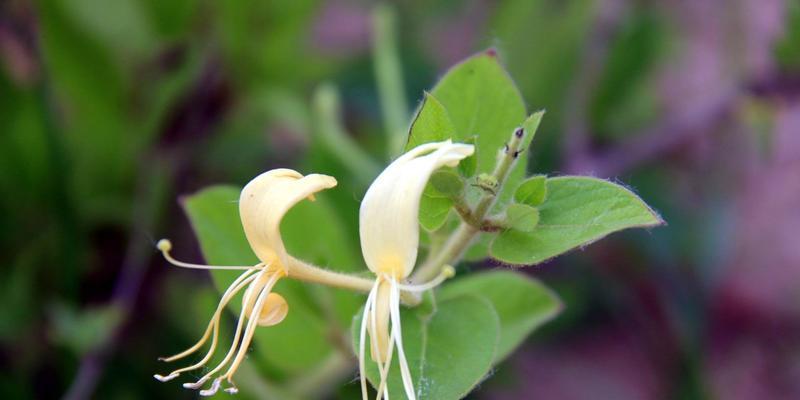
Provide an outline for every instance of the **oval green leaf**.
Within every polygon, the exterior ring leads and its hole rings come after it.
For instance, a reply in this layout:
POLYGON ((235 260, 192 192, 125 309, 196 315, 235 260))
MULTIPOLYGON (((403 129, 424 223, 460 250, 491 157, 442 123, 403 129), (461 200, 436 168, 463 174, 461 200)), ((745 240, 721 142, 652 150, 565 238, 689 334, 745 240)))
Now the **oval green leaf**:
POLYGON ((473 274, 446 284, 437 292, 437 297, 441 300, 446 300, 454 297, 471 294, 479 295, 491 302, 499 318, 500 326, 500 336, 494 362, 499 363, 524 341, 536 329, 556 316, 562 308, 562 303, 556 294, 537 280, 517 272, 505 270, 497 270, 473 274))
POLYGON ((535 231, 528 233, 512 230, 504 231, 495 238, 490 249, 491 257, 507 263, 521 265, 529 265, 541 262, 573 249, 593 242, 613 232, 632 227, 651 227, 663 224, 663 220, 636 195, 624 187, 605 180, 588 177, 567 176, 546 179, 547 199, 539 207, 540 219, 535 231))

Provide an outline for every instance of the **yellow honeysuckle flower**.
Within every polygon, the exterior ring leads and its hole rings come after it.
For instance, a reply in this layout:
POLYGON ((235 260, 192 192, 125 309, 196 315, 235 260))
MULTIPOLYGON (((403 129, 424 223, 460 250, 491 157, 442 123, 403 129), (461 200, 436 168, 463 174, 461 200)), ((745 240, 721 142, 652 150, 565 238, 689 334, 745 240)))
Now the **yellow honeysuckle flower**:
POLYGON ((420 285, 409 285, 401 284, 411 273, 416 263, 419 240, 419 229, 418 216, 421 196, 431 174, 440 167, 447 166, 454 167, 463 159, 474 154, 474 146, 447 141, 423 144, 409 151, 394 161, 379 175, 366 192, 360 208, 360 237, 363 256, 369 269, 377 276, 366 302, 362 318, 360 333, 359 366, 363 399, 367 399, 367 393, 364 358, 366 333, 369 332, 372 359, 378 364, 380 380, 377 390, 379 398, 388 396, 387 377, 394 349, 397 349, 405 393, 410 400, 416 400, 412 379, 404 351, 399 309, 400 303, 400 290, 411 292, 425 291, 436 286, 454 273, 452 267, 445 267, 439 277, 428 283, 420 285))
POLYGON ((217 344, 221 314, 232 298, 245 287, 242 306, 231 348, 220 363, 196 382, 183 384, 185 388, 198 389, 230 363, 226 373, 215 377, 209 389, 199 391, 202 396, 210 396, 217 392, 223 380, 227 380, 230 386, 224 390, 232 394, 238 392, 232 378, 246 354, 257 326, 270 326, 280 323, 288 314, 288 304, 281 295, 270 292, 278 280, 289 275, 291 265, 298 263, 286 251, 279 230, 282 217, 298 202, 306 198, 313 200, 313 195, 322 190, 334 187, 337 183, 333 177, 316 174, 306 176, 289 169, 276 169, 264 173, 250 181, 242 190, 239 201, 239 211, 243 228, 250 245, 260 262, 253 266, 217 266, 193 264, 178 261, 170 256, 171 243, 163 238, 157 245, 167 260, 175 266, 202 269, 234 269, 245 270, 225 291, 201 339, 189 349, 173 356, 160 359, 167 362, 178 360, 196 352, 211 338, 211 345, 206 355, 198 362, 188 367, 178 369, 166 375, 153 375, 162 382, 174 379, 182 373, 203 367, 212 357, 217 344))

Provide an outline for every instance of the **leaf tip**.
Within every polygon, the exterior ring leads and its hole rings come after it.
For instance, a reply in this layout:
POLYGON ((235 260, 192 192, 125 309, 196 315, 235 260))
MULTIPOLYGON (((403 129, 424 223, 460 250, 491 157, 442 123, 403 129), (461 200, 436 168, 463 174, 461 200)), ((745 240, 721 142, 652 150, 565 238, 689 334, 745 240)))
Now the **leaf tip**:
POLYGON ((647 225, 649 227, 656 227, 667 226, 668 224, 664 218, 656 211, 650 207, 648 205, 647 207, 651 214, 654 220, 652 223, 647 225))

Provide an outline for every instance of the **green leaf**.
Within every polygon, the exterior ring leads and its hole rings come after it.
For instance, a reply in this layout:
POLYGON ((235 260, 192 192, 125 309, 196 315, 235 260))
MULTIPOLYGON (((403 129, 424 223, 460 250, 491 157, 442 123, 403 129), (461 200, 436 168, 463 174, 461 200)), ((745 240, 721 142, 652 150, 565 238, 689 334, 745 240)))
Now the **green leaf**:
MULTIPOLYGON (((434 88, 431 93, 427 93, 411 128, 406 150, 423 143, 448 139, 465 143, 473 143, 476 147, 475 155, 461 162, 457 170, 466 176, 493 172, 498 152, 502 149, 512 133, 525 119, 525 106, 520 94, 509 76, 498 60, 493 49, 471 57, 450 69, 434 88)), ((453 202, 435 195, 440 194, 427 189, 420 204, 420 223, 424 229, 431 231, 443 227, 453 202)), ((501 209, 507 204, 517 183, 524 175, 526 162, 518 162, 511 171, 504 187, 498 194, 496 209, 501 209)), ((523 140, 522 149, 527 148, 542 114, 536 113, 524 123, 529 133, 523 140)), ((481 258, 487 253, 473 246, 469 255, 481 258)), ((472 191, 471 199, 476 196, 477 191, 472 191)))
MULTIPOLYGON (((525 106, 520 94, 509 76, 498 60, 493 49, 474 56, 451 68, 430 93, 426 93, 423 103, 411 128, 407 150, 423 143, 445 140, 449 138, 459 142, 473 142, 476 146, 476 164, 475 173, 492 173, 496 160, 496 156, 503 147, 513 131, 517 127, 525 120, 525 106)), ((524 163, 519 163, 510 176, 512 187, 520 179, 525 168, 524 163)), ((528 147, 532 135, 528 136, 522 148, 528 147)))
MULTIPOLYGON (((424 143, 441 141, 453 137, 455 130, 454 126, 445 108, 434 96, 426 92, 422 103, 411 125, 408 141, 405 148, 405 152, 424 143)), ((421 199, 419 217, 421 226, 428 231, 433 231, 441 227, 445 222, 453 203, 449 196, 441 192, 429 182, 424 191, 421 199)))
POLYGON ((505 270, 498 270, 473 274, 444 285, 437 293, 439 300, 445 300, 467 294, 479 295, 491 302, 499 318, 500 326, 500 338, 495 356, 495 363, 499 363, 524 341, 526 337, 539 327, 556 316, 562 308, 562 304, 556 294, 537 280, 517 272, 505 270))
MULTIPOLYGON (((465 158, 459 163, 457 168, 460 173, 464 176, 469 177, 474 176, 476 171, 477 165, 477 155, 478 151, 476 148, 473 156, 465 158)), ((477 141, 477 137, 473 135, 460 141, 465 144, 475 145, 477 141)))
MULTIPOLYGON (((424 305, 411 309, 402 309, 401 313, 404 348, 418 399, 454 400, 464 398, 489 372, 494 358, 497 342, 500 335, 498 317, 488 301, 477 296, 452 296, 436 305, 424 305)), ((389 374, 388 386, 391 399, 405 399, 399 365, 395 354, 389 374)), ((368 345, 366 351, 367 378, 375 385, 380 382, 376 364, 371 360, 368 345)), ((359 351, 360 313, 354 319, 352 328, 354 348, 359 351)))
POLYGON ((404 150, 407 151, 425 143, 442 141, 451 138, 455 135, 455 127, 445 107, 434 96, 425 91, 423 101, 411 125, 408 140, 404 150))
POLYGON ((539 205, 545 200, 547 193, 545 181, 547 176, 541 175, 537 176, 531 177, 524 181, 519 185, 514 193, 514 200, 519 203, 529 205, 534 207, 539 205))
POLYGON ((501 261, 512 264, 535 264, 556 256, 576 247, 588 244, 613 232, 632 227, 650 227, 663 224, 663 220, 639 198, 629 190, 621 186, 604 180, 588 177, 566 176, 547 179, 546 184, 548 196, 545 202, 539 207, 540 221, 534 232, 528 233, 511 230, 499 234, 492 243, 490 251, 491 256, 501 261))
MULTIPOLYGON (((206 262, 221 265, 253 265, 259 262, 247 241, 238 215, 238 202, 240 189, 232 186, 213 186, 182 199, 182 205, 188 216, 198 240, 206 262)), ((238 273, 234 271, 229 274, 235 277, 238 273)))
POLYGON ((429 182, 423 192, 420 203, 419 221, 422 228, 430 232, 439 229, 446 221, 453 204, 453 200, 448 196, 441 193, 432 186, 429 182))
POLYGON ((454 140, 463 140, 476 134, 478 139, 476 144, 479 150, 485 150, 481 155, 479 151, 478 172, 491 172, 494 166, 497 152, 502 148, 512 132, 525 118, 525 106, 520 94, 509 76, 498 60, 494 51, 490 50, 474 56, 451 68, 433 89, 432 94, 444 106, 455 126, 454 140))
POLYGON ((430 184, 440 193, 451 198, 461 196, 464 190, 464 181, 459 175, 451 170, 446 169, 442 169, 433 173, 430 178, 430 184))
POLYGON ((522 232, 532 232, 536 227, 540 218, 538 209, 524 204, 510 204, 506 211, 506 223, 508 228, 522 232))
MULTIPOLYGON (((283 323, 267 328, 259 328, 256 332, 254 341, 259 359, 286 373, 299 373, 317 365, 334 350, 328 340, 331 322, 323 317, 326 313, 336 315, 339 324, 347 325, 360 303, 358 297, 350 293, 309 285, 302 285, 294 281, 280 280, 274 290, 284 296, 289 304, 289 312, 283 323)), ((214 264, 241 265, 256 264, 257 260, 244 235, 238 213, 238 200, 240 189, 228 186, 214 186, 184 199, 183 204, 197 236, 207 262, 214 264)), ((321 195, 315 203, 304 201, 297 205, 285 216, 281 229, 284 242, 290 253, 299 254, 310 261, 317 262, 324 260, 340 268, 352 269, 362 265, 349 250, 354 248, 348 241, 338 221, 331 218, 331 212, 325 205, 321 195), (313 226, 315 230, 309 231, 308 226, 313 226)), ((237 271, 226 271, 214 270, 211 275, 218 289, 223 290, 238 276, 237 271)), ((233 312, 238 312, 241 302, 233 300, 230 306, 233 312)))
POLYGON ((423 192, 421 199, 421 204, 419 214, 420 225, 426 230, 430 232, 437 230, 443 226, 446 221, 454 202, 455 198, 462 195, 465 183, 461 177, 451 169, 441 169, 432 175, 423 192))

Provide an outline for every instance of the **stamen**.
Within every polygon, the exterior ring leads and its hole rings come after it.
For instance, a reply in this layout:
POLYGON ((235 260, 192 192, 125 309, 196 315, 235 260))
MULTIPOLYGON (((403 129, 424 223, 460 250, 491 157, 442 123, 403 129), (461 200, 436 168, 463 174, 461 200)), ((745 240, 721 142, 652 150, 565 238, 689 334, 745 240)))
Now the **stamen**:
POLYGON ((230 378, 235 373, 248 350, 251 341, 258 323, 258 316, 263 306, 264 302, 271 290, 274 283, 277 279, 273 276, 270 280, 264 287, 259 294, 257 300, 246 329, 244 337, 239 347, 237 354, 228 370, 221 378, 230 378))
POLYGON ((224 391, 230 394, 234 394, 238 393, 238 389, 233 383, 230 379, 228 379, 228 383, 232 386, 229 387, 224 389, 224 391))
POLYGON ((162 253, 166 260, 173 265, 180 267, 193 269, 216 270, 250 270, 262 268, 262 263, 257 264, 254 266, 227 266, 205 265, 182 262, 175 259, 169 254, 172 248, 172 243, 167 239, 160 239, 156 246, 162 253))
POLYGON ((416 400, 413 382, 405 355, 402 340, 402 331, 399 311, 400 303, 399 295, 400 291, 399 286, 395 279, 391 279, 392 289, 390 293, 390 314, 392 321, 392 328, 398 352, 400 366, 404 389, 409 400, 416 400))
MULTIPOLYGON (((381 396, 386 389, 385 381, 388 374, 388 366, 385 359, 382 361, 383 355, 380 354, 380 339, 378 338, 377 321, 377 314, 379 302, 378 298, 380 291, 380 283, 384 280, 380 275, 376 281, 378 282, 377 287, 370 312, 370 325, 371 329, 370 336, 371 350, 378 354, 372 354, 378 367, 380 380, 377 390, 376 400, 380 400, 381 396)), ((389 359, 388 350, 386 359, 389 359)), ((391 339, 388 343, 391 344, 391 339)))
POLYGON ((399 289, 410 292, 422 292, 433 288, 439 285, 444 281, 454 276, 455 274, 455 270, 451 265, 446 265, 442 270, 438 276, 432 280, 426 283, 417 285, 406 285, 398 283, 394 280, 395 284, 399 289))
POLYGON ((387 400, 389 399, 388 384, 388 373, 390 369, 394 351, 395 333, 392 329, 389 340, 386 359, 382 366, 379 362, 378 365, 381 377, 381 381, 377 390, 378 394, 377 400, 381 400, 380 394, 383 393, 383 397, 387 400))
MULTIPOLYGON (((246 307, 243 306, 239 316, 236 329, 230 350, 228 352, 223 360, 216 367, 194 383, 188 383, 184 384, 184 388, 196 389, 200 387, 209 379, 227 364, 237 347, 246 315, 246 307)), ((246 305, 249 302, 252 292, 248 289, 245 293, 243 301, 246 305)), ((264 270, 255 277, 256 281, 251 285, 258 285, 260 278, 264 275, 264 270)))
POLYGON ((195 390, 200 388, 209 379, 208 377, 204 377, 199 380, 193 383, 184 383, 182 386, 187 389, 193 389, 195 390))
MULTIPOLYGON (((389 336, 385 356, 379 353, 376 358, 376 362, 379 372, 380 380, 376 390, 376 400, 389 399, 388 382, 388 375, 391 365, 394 349, 395 332, 393 330, 389 336)), ((388 278, 380 274, 376 280, 376 288, 369 311, 371 333, 370 334, 370 340, 373 349, 380 349, 378 343, 380 339, 377 335, 379 335, 377 327, 378 309, 382 303, 378 300, 381 293, 381 283, 388 283, 388 278)), ((391 306, 390 301, 386 305, 387 308, 391 306)))
POLYGON ((179 373, 177 373, 173 372, 166 376, 161 376, 163 375, 157 374, 153 375, 155 379, 156 379, 162 382, 167 382, 179 376, 179 373))
MULTIPOLYGON (((237 279, 228 289, 220 302, 208 328, 213 327, 213 337, 211 345, 205 356, 199 361, 193 365, 175 370, 169 375, 175 375, 176 378, 181 373, 193 370, 203 366, 212 358, 218 342, 219 322, 222 311, 236 294, 251 281, 257 277, 255 276, 251 276, 236 284, 244 276, 252 272, 248 271, 237 279)), ((184 387, 186 387, 193 384, 184 384, 184 387)), ((205 342, 205 336, 203 340, 205 342)))
POLYGON ((213 314, 205 333, 197 343, 188 349, 178 354, 168 357, 163 357, 159 358, 160 361, 171 362, 187 356, 193 353, 201 347, 207 340, 214 324, 218 324, 219 317, 223 309, 234 295, 255 278, 255 276, 249 276, 256 270, 249 270, 242 274, 231 284, 223 295, 221 300, 214 314, 213 314))
POLYGON ((362 400, 368 400, 368 395, 366 382, 365 357, 365 348, 367 325, 371 308, 373 308, 374 299, 381 279, 377 279, 369 293, 363 311, 360 331, 359 354, 359 371, 362 395, 362 400))

